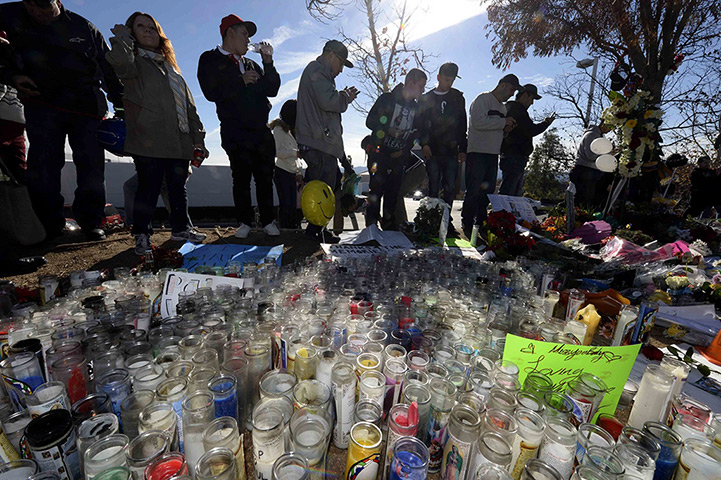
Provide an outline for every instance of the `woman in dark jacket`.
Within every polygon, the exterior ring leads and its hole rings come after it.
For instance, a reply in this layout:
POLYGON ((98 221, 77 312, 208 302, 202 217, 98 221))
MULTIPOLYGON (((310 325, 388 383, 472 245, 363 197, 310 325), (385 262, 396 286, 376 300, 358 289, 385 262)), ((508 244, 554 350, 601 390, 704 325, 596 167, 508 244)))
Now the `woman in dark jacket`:
POLYGON ((116 25, 111 31, 115 36, 110 38, 111 48, 106 57, 124 84, 124 105, 127 128, 125 151, 133 157, 138 177, 138 189, 135 197, 133 230, 136 240, 135 254, 142 255, 150 248, 151 221, 163 180, 167 183, 171 209, 170 218, 172 229, 171 240, 199 243, 205 239, 205 235, 195 230, 188 220, 186 183, 190 161, 197 149, 205 159, 208 155, 204 145, 205 132, 196 110, 193 98, 179 70, 172 45, 155 19, 147 13, 134 12, 123 25, 116 25))

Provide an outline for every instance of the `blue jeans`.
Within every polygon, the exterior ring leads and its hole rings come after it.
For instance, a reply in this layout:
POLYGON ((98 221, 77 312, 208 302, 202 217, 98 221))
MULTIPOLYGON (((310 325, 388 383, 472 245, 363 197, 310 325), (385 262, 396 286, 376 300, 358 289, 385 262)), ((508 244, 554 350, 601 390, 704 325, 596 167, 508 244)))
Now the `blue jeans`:
POLYGON ((189 160, 177 159, 154 158, 137 155, 133 155, 134 162, 138 176, 138 188, 135 195, 132 234, 152 234, 151 222, 157 203, 164 177, 166 182, 170 204, 170 222, 173 233, 183 232, 190 226, 187 210, 187 199, 186 182, 188 175, 189 160))
POLYGON ((527 156, 516 154, 500 155, 500 166, 503 176, 502 183, 499 190, 500 194, 504 195, 519 196, 523 196, 523 181, 525 170, 528 160, 527 156))
POLYGON ((462 211, 462 221, 464 228, 471 228, 475 224, 482 224, 487 217, 487 207, 489 203, 488 194, 492 194, 495 190, 497 177, 498 165, 498 155, 494 154, 480 153, 473 152, 467 154, 466 165, 466 191, 462 211))
POLYGON ((426 161, 426 168, 428 176, 429 186, 429 197, 442 198, 451 208, 455 195, 455 185, 458 169, 458 161, 457 156, 451 155, 439 156, 434 156, 430 159, 426 161), (443 197, 439 196, 441 185, 443 189, 443 197))
POLYGON ((78 224, 85 229, 98 228, 105 216, 104 153, 96 137, 100 119, 63 112, 50 108, 32 105, 27 105, 25 109, 27 137, 30 143, 27 159, 26 181, 34 211, 47 231, 55 232, 60 231, 65 227, 64 201, 61 191, 61 172, 65 163, 65 142, 67 137, 72 152, 77 178, 77 187, 74 193, 73 214, 78 224))

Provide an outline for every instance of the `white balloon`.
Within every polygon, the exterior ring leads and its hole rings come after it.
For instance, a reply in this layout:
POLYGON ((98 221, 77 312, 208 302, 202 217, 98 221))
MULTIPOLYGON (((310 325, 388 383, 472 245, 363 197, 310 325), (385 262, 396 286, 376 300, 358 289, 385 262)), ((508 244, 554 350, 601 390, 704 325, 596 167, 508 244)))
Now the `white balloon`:
POLYGON ((612 155, 608 154, 605 154, 598 157, 595 162, 597 168, 604 172, 613 172, 617 166, 617 162, 616 158, 612 155))
POLYGON ((600 137, 592 141, 590 147, 591 151, 596 154, 599 155, 609 154, 612 150, 613 146, 610 140, 609 140, 604 137, 600 137))

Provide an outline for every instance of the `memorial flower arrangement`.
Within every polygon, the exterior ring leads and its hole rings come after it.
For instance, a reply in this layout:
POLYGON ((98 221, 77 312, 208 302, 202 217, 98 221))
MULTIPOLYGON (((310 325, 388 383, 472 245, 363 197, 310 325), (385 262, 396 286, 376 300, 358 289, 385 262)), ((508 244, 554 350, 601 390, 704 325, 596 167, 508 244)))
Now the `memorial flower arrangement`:
POLYGON ((430 242, 431 239, 438 237, 439 231, 444 209, 449 205, 442 200, 432 197, 426 197, 421 200, 414 219, 415 231, 415 236, 422 242, 430 242))
POLYGON ((512 213, 505 211, 499 211, 490 213, 487 219, 485 225, 488 231, 487 238, 488 249, 496 253, 499 258, 503 258, 525 253, 535 245, 535 241, 528 235, 524 235, 516 231, 516 218, 512 213))
POLYGON ((658 147, 659 137, 658 130, 663 112, 657 105, 653 104, 650 92, 639 89, 633 89, 629 91, 624 91, 624 94, 614 91, 609 92, 610 105, 602 112, 602 121, 616 129, 620 142, 621 149, 618 164, 618 172, 625 177, 634 177, 639 174, 646 154, 650 153, 658 147))

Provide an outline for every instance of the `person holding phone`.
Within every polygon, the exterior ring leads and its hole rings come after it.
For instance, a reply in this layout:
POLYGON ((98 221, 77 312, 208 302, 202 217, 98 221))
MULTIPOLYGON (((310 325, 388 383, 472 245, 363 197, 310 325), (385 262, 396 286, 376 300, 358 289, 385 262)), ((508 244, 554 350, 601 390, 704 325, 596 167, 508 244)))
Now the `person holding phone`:
MULTIPOLYGON (((347 176, 354 172, 352 166, 346 157, 342 135, 341 115, 357 97, 360 92, 354 87, 346 87, 340 91, 336 87, 335 79, 343 71, 344 67, 353 68, 353 64, 348 59, 348 48, 338 40, 329 40, 324 46, 322 54, 308 64, 302 73, 298 89, 298 96, 296 134, 300 155, 308 165, 305 181, 319 180, 325 182, 335 192, 339 192, 341 175, 338 166, 338 160, 342 164, 347 176)), ((327 243, 337 243, 339 238, 315 225, 309 224, 306 230, 306 235, 315 240, 327 243)))
POLYGON ((534 101, 542 98, 534 84, 526 84, 521 87, 516 95, 515 100, 506 102, 507 117, 515 119, 516 126, 504 139, 501 147, 500 166, 503 178, 499 193, 503 195, 518 196, 523 196, 524 175, 526 166, 533 149, 533 137, 543 133, 555 119, 555 115, 551 115, 538 123, 534 123, 527 110, 533 105, 534 101))
POLYGON ((200 243, 207 237, 193 228, 188 218, 186 183, 189 165, 195 151, 199 150, 204 158, 209 156, 204 144, 205 131, 198 115, 192 95, 178 67, 173 47, 157 21, 147 13, 135 12, 122 24, 115 25, 111 30, 114 36, 110 38, 111 48, 106 57, 126 86, 123 97, 127 130, 124 150, 133 157, 138 177, 138 188, 135 195, 132 232, 136 239, 135 253, 143 256, 150 247, 151 221, 164 179, 167 185, 170 206, 171 240, 200 243))
POLYGON ((81 16, 66 9, 59 0, 24 0, 0 4, 0 30, 5 31, 14 53, 0 68, 0 83, 16 88, 23 103, 29 147, 27 158, 26 182, 34 210, 45 229, 48 240, 61 236, 65 228, 64 199, 61 193, 61 180, 65 159, 66 138, 72 151, 77 180, 72 208, 74 217, 89 240, 103 240, 106 234, 100 227, 105 215, 104 152, 96 137, 98 127, 107 110, 107 103, 101 88, 107 92, 108 98, 117 109, 122 107, 122 86, 105 57, 108 47, 102 35, 93 24, 81 16))

